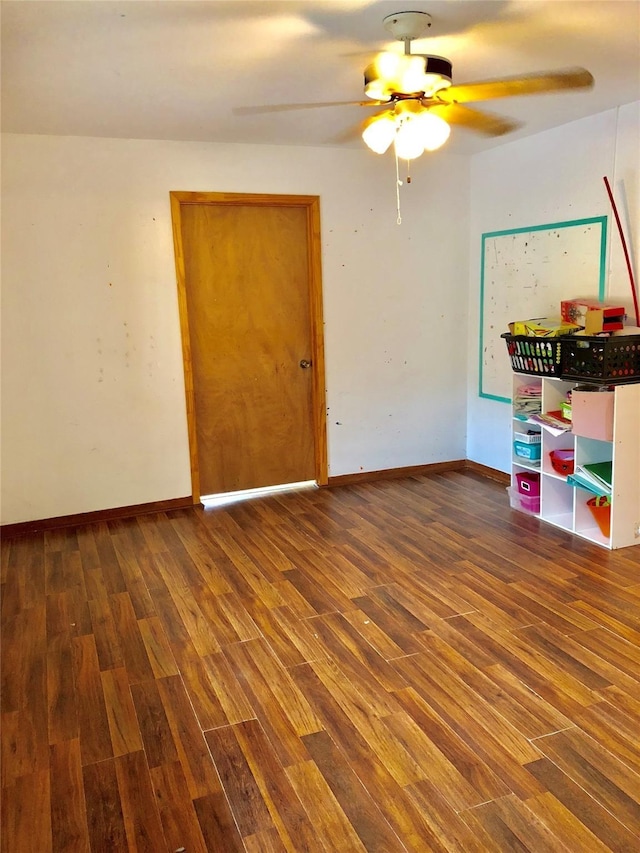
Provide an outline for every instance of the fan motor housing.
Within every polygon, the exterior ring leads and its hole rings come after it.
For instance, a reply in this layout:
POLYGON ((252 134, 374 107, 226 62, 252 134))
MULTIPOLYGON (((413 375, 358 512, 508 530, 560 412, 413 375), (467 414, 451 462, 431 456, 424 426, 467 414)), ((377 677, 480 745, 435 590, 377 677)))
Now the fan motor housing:
POLYGON ((425 59, 425 73, 430 74, 437 74, 451 82, 452 80, 452 64, 447 58, 436 56, 423 55, 425 59))
MULTIPOLYGON (((419 58, 424 60, 424 74, 441 78, 444 87, 452 84, 452 64, 447 58, 423 54, 410 54, 410 58, 419 58)), ((364 84, 367 95, 372 83, 381 83, 385 94, 389 99, 416 94, 416 92, 408 92, 396 91, 393 80, 386 81, 381 75, 379 66, 377 62, 373 62, 364 70, 364 84)))

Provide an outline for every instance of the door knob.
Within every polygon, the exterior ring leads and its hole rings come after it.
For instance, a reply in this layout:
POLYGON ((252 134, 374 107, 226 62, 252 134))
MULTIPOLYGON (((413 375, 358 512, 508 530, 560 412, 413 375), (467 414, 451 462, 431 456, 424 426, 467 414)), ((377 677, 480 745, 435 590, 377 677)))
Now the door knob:
POLYGON ((309 360, 303 359, 299 362, 300 367, 304 369, 308 369, 311 365, 313 363, 309 360))

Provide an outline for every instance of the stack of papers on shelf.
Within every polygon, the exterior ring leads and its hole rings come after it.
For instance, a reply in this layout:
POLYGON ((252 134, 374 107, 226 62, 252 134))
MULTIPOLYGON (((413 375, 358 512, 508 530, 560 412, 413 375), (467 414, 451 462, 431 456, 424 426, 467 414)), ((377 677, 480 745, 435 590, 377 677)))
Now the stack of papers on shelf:
POLYGON ((577 466, 573 474, 567 477, 567 482, 572 485, 581 487, 599 496, 604 496, 611 495, 612 491, 612 461, 607 462, 593 463, 577 466))
POLYGON ((541 385, 534 383, 520 387, 514 399, 513 404, 514 414, 521 419, 526 419, 532 415, 541 411, 541 385))
POLYGON ((530 420, 534 422, 539 423, 544 427, 552 434, 556 436, 563 434, 565 432, 570 432, 572 428, 572 422, 562 416, 562 412, 560 410, 550 412, 537 414, 531 416, 530 420))

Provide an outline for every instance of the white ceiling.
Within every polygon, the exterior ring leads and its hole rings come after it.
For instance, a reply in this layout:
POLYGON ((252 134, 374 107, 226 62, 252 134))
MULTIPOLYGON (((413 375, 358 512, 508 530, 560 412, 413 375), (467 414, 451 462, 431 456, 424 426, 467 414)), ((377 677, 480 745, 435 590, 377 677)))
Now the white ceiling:
POLYGON ((354 105, 244 116, 234 115, 233 107, 285 103, 362 100, 364 67, 383 46, 402 52, 402 44, 392 41, 381 23, 385 16, 407 9, 429 12, 434 21, 428 37, 413 43, 412 51, 445 56, 453 62, 454 84, 579 65, 590 70, 596 80, 593 90, 504 99, 477 106, 524 122, 524 127, 499 140, 484 139, 456 126, 447 147, 451 150, 470 153, 640 99, 640 2, 634 0, 376 0, 136 0, 2 0, 2 119, 4 132, 322 146, 362 146, 362 140, 348 131, 373 112, 354 105))

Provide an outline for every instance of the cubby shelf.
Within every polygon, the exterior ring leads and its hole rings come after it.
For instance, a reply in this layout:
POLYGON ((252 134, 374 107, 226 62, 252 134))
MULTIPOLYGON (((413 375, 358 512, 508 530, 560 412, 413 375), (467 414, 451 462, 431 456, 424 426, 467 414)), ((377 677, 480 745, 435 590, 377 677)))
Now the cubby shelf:
MULTIPOLYGON (((512 508, 538 516, 542 520, 606 548, 615 549, 640 544, 640 382, 615 386, 613 392, 613 427, 611 440, 602 440, 601 436, 566 432, 558 436, 531 419, 525 420, 512 411, 512 444, 524 432, 540 429, 541 435, 539 463, 520 457, 513 452, 510 493, 512 508), (613 472, 609 535, 604 535, 586 502, 594 495, 586 490, 572 486, 563 475, 552 469, 549 453, 553 450, 573 450, 576 465, 612 460, 613 472), (539 476, 539 501, 519 491, 518 481, 534 472, 539 476)), ((571 382, 556 378, 513 373, 513 401, 518 397, 518 392, 525 386, 539 386, 542 412, 558 411, 568 392, 580 383, 576 381, 571 382)), ((593 391, 594 404, 598 395, 593 391)), ((589 434, 589 429, 578 428, 589 434)), ((586 395, 588 402, 592 395, 586 395)))

